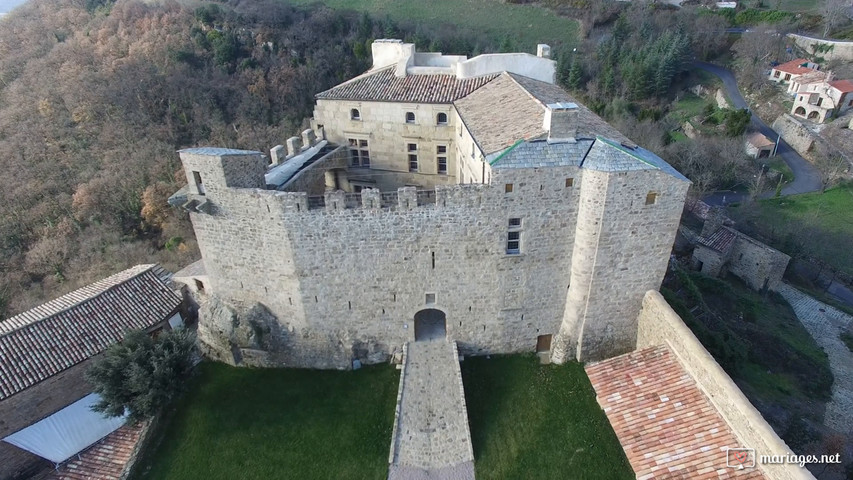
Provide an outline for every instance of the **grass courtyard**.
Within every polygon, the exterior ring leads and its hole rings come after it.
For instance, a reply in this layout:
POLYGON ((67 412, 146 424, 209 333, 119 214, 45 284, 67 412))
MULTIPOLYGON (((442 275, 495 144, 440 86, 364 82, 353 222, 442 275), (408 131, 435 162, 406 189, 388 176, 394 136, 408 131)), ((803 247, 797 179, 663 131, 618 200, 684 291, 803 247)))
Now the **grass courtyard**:
POLYGON ((414 22, 432 27, 443 24, 452 25, 462 30, 482 32, 498 42, 505 38, 511 39, 517 47, 534 54, 536 43, 547 43, 553 46, 573 46, 577 44, 578 22, 572 19, 559 16, 551 10, 537 5, 510 4, 499 0, 432 0, 428 1, 404 0, 282 0, 295 5, 307 5, 321 3, 335 9, 342 9, 368 13, 379 18, 386 17, 398 22, 414 22))
POLYGON ((512 356, 476 357, 466 358, 461 364, 474 453, 477 478, 482 480, 527 478, 546 479, 631 479, 635 477, 612 428, 596 401, 594 391, 581 364, 572 362, 562 366, 540 365, 535 356, 512 356))
MULTIPOLYGON (((206 362, 192 381, 189 392, 173 407, 156 429, 154 438, 134 471, 133 479, 298 479, 386 479, 389 448, 400 371, 388 365, 368 367, 352 372, 289 369, 247 369, 206 362)), ((533 356, 466 357, 462 367, 478 479, 540 478, 571 478, 598 479, 633 479, 632 472, 609 423, 597 403, 582 365, 540 366, 533 356)))
POLYGON ((295 369, 258 369, 236 368, 217 363, 204 362, 190 389, 157 431, 159 443, 148 449, 134 475, 135 479, 205 480, 300 479, 380 479, 387 476, 387 463, 399 375, 399 371, 387 365, 342 372, 295 369))

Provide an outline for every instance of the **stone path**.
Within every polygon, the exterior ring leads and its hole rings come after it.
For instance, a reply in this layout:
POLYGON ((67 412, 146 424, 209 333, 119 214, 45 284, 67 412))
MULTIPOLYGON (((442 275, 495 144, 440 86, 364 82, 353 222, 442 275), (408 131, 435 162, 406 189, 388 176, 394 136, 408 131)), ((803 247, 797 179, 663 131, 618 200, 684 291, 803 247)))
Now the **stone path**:
POLYGON ((853 317, 813 298, 786 284, 781 284, 778 291, 789 303, 802 323, 815 340, 827 352, 834 379, 832 390, 832 399, 827 405, 824 421, 825 425, 842 433, 853 432, 853 354, 839 338, 840 333, 853 325, 853 317))
POLYGON ((406 345, 397 404, 397 411, 389 461, 389 480, 418 480, 422 479, 467 480, 474 479, 473 455, 456 344, 442 339, 425 342, 412 342, 406 345))

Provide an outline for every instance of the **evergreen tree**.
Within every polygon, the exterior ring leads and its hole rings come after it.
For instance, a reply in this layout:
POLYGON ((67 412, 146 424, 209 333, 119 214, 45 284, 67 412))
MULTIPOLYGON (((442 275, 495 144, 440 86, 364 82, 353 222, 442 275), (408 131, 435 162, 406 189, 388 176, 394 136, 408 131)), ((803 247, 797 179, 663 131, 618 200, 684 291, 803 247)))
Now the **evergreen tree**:
POLYGON ((568 76, 568 87, 573 90, 577 90, 581 88, 583 77, 583 72, 580 64, 573 54, 572 58, 571 65, 568 76))

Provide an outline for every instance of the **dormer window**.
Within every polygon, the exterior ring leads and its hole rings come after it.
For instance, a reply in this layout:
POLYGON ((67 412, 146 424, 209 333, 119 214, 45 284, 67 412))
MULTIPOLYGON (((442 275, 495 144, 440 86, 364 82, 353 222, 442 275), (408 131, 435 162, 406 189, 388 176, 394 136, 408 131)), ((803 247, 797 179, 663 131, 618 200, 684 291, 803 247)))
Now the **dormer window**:
POLYGON ((438 125, 447 125, 448 121, 447 117, 447 113, 441 112, 437 114, 437 118, 436 120, 438 125))
POLYGON ((351 109, 351 119, 354 120, 360 121, 361 119, 360 112, 359 110, 354 108, 355 109, 351 109))
POLYGON ((410 124, 414 124, 415 122, 415 116, 414 112, 406 112, 405 117, 405 119, 406 123, 410 124))

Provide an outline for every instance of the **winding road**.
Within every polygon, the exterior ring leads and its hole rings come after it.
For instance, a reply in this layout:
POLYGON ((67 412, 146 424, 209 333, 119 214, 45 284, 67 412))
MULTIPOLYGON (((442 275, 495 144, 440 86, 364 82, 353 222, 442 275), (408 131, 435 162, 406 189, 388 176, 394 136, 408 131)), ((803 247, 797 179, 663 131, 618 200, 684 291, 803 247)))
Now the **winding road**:
MULTIPOLYGON (((781 194, 788 195, 819 191, 822 187, 820 174, 817 168, 802 157, 784 141, 780 139, 777 151, 777 156, 781 157, 793 172, 795 179, 783 188, 781 194)), ((734 107, 740 109, 749 107, 738 89, 736 80, 731 71, 716 65, 704 62, 694 61, 693 65, 718 77, 722 81, 725 92, 734 107)), ((714 206, 743 200, 748 194, 735 192, 718 192, 707 196, 703 201, 714 206)), ((752 113, 751 124, 753 128, 772 140, 777 138, 778 134, 762 121, 759 117, 752 113)))

